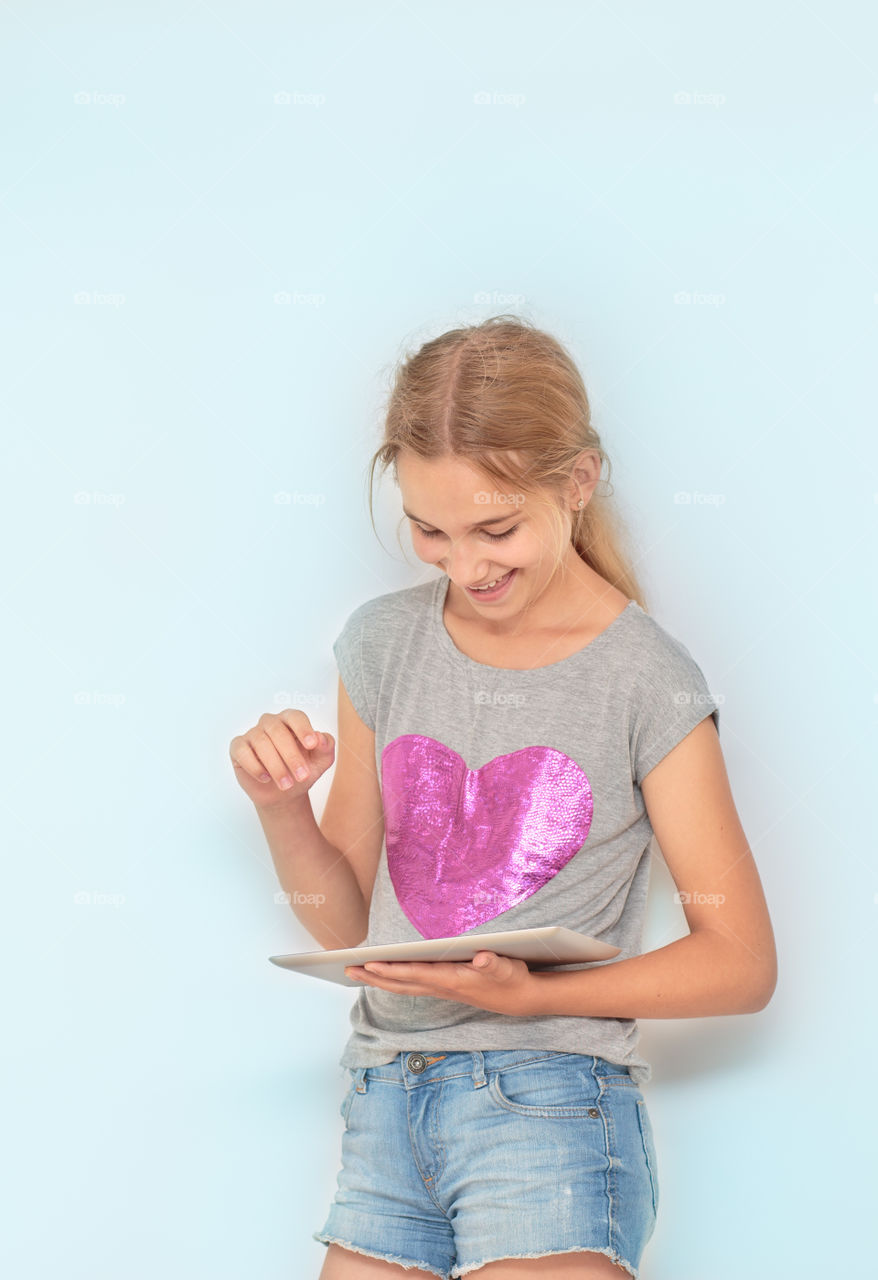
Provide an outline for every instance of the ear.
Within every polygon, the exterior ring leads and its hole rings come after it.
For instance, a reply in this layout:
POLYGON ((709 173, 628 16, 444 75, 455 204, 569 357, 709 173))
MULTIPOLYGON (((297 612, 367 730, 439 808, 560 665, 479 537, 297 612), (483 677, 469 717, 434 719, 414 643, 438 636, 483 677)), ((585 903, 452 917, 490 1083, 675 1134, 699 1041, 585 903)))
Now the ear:
POLYGON ((574 510, 578 508, 579 499, 582 498, 584 506, 588 503, 596 486, 600 479, 602 462, 600 454, 595 450, 584 450, 574 460, 572 466, 573 477, 568 486, 567 493, 569 506, 574 510))

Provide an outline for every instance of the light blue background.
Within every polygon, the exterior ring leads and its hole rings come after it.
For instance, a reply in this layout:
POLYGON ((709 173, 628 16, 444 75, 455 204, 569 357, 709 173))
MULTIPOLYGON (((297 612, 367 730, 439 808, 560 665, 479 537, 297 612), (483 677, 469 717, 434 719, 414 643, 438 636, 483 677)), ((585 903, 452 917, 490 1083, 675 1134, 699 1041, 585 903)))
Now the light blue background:
MULTIPOLYGON (((349 991, 278 970, 266 957, 316 945, 283 902, 258 820, 232 773, 227 745, 268 710, 297 705, 335 733, 334 637, 356 603, 432 574, 395 542, 400 501, 389 476, 377 493, 378 542, 368 522, 364 479, 389 374, 399 356, 448 327, 512 309, 566 341, 582 367, 654 615, 695 655, 722 704, 722 741, 737 805, 757 859, 776 929, 781 974, 773 1002, 759 1015, 642 1023, 662 1193, 659 1226, 644 1258, 644 1280, 819 1277, 872 1263, 876 939, 875 790, 875 403, 878 21, 866 3, 743 3, 723 12, 700 4, 144 3, 72 5, 17 1, 2 5, 3 520, 6 702, 3 774, 4 1145, 0 1263, 15 1279, 165 1280, 316 1277, 326 1250, 309 1237, 323 1223, 337 1172, 349 991)), ((655 861, 647 950, 687 931, 665 867, 655 861)), ((319 813, 329 774, 312 791, 319 813)))

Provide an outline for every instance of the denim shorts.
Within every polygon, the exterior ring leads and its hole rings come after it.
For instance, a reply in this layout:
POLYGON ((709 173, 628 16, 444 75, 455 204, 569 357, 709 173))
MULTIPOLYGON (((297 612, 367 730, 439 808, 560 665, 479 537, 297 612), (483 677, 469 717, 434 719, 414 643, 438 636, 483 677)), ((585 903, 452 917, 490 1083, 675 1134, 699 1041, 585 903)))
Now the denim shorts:
POLYGON ((657 1167, 652 1128, 643 1096, 626 1067, 589 1054, 539 1050, 400 1052, 389 1065, 348 1068, 348 1086, 340 1110, 344 1123, 338 1185, 323 1228, 311 1237, 406 1267, 419 1268, 445 1278, 462 1276, 491 1261, 585 1250, 602 1253, 637 1280, 642 1252, 655 1227, 658 1199, 657 1167))

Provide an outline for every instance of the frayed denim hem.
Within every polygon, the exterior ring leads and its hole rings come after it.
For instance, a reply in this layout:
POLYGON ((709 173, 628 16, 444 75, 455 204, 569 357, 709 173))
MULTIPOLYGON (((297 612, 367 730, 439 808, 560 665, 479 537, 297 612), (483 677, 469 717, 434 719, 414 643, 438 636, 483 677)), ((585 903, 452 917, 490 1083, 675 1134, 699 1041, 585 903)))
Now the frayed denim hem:
POLYGON ((509 1255, 505 1254, 483 1259, 477 1262, 461 1266, 457 1264, 452 1268, 451 1274, 452 1280, 466 1275, 490 1262, 505 1260, 509 1258, 538 1258, 574 1252, 590 1252, 602 1254, 610 1258, 612 1262, 628 1271, 634 1280, 638 1280, 638 1270, 622 1258, 615 1250, 608 1248, 575 1247, 567 1250, 550 1250, 533 1253, 509 1255))
POLYGON ((441 1280, 448 1280, 448 1273, 444 1270, 437 1270, 424 1262, 405 1259, 398 1255, 389 1255, 363 1248, 348 1241, 318 1233, 313 1233, 312 1238, 319 1242, 327 1244, 333 1243, 352 1251, 400 1266, 404 1269, 416 1269, 427 1270, 441 1277, 441 1280))

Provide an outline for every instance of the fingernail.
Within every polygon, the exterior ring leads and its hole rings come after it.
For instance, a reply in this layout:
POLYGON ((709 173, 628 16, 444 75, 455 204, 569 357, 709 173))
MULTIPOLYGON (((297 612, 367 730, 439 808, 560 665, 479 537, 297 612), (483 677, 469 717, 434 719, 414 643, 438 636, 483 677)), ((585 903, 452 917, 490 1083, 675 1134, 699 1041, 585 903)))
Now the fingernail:
POLYGON ((308 776, 308 769, 304 766, 299 766, 295 771, 295 775, 297 779, 302 780, 308 776))
POLYGON ((260 781, 265 782, 270 781, 270 776, 267 772, 263 772, 260 776, 260 781))
POLYGON ((317 740, 316 736, 314 734, 310 734, 305 737, 304 741, 306 746, 312 747, 316 744, 317 740))

